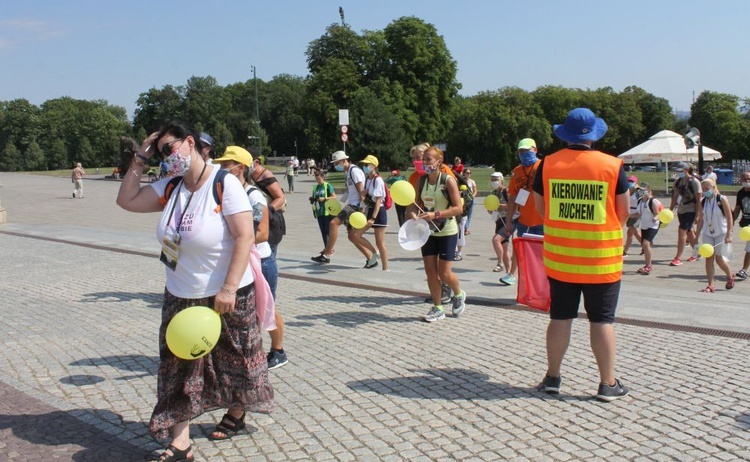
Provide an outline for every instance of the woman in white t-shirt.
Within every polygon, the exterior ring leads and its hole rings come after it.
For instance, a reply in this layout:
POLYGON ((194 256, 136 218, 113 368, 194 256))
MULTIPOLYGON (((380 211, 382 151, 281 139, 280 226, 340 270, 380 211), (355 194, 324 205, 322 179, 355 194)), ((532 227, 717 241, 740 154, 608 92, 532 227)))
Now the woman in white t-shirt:
POLYGON ((159 337, 160 357, 156 404, 148 427, 152 434, 159 439, 173 438, 164 452, 152 460, 193 460, 189 434, 189 421, 205 411, 220 408, 229 409, 209 438, 225 440, 244 428, 245 411, 270 413, 273 406, 273 391, 269 381, 256 304, 254 276, 249 264, 254 239, 251 207, 239 181, 230 174, 222 179, 221 195, 216 200, 218 166, 208 165, 200 155, 203 145, 197 132, 179 122, 169 122, 160 131, 150 135, 135 155, 130 170, 123 180, 116 203, 126 210, 134 212, 162 212, 156 233, 163 250, 161 259, 166 265, 166 284, 159 337), (190 306, 212 306, 222 317, 222 330, 217 344, 206 356, 190 361, 178 358, 167 347, 165 337, 166 327, 177 313, 190 306), (141 188, 140 173, 152 155, 163 158, 169 173, 180 180, 173 183, 169 177, 141 188))
POLYGON ((701 291, 711 293, 715 292, 715 274, 714 261, 725 274, 727 279, 725 287, 728 291, 735 286, 735 279, 727 262, 730 256, 729 247, 732 241, 732 228, 734 220, 732 218, 732 209, 726 196, 721 195, 713 179, 708 178, 700 182, 703 193, 701 218, 698 223, 698 227, 701 231, 701 242, 714 246, 714 254, 706 259, 705 267, 709 285, 701 291))
POLYGON ((639 225, 642 249, 645 257, 645 266, 637 270, 637 274, 648 275, 652 272, 652 250, 655 237, 660 227, 660 222, 658 216, 661 206, 660 202, 654 197, 651 187, 644 182, 641 186, 641 197, 637 202, 635 213, 631 213, 630 216, 635 218, 636 222, 640 221, 639 225))
POLYGON ((357 241, 354 245, 362 245, 372 252, 372 258, 366 262, 365 268, 372 268, 376 266, 378 257, 382 262, 382 271, 389 271, 388 255, 385 243, 385 231, 387 224, 387 212, 385 208, 386 187, 384 181, 378 172, 379 160, 373 155, 368 155, 359 163, 363 164, 363 170, 366 176, 365 187, 364 212, 368 223, 362 228, 355 231, 357 241), (376 244, 378 251, 376 253, 372 245, 363 235, 371 227, 374 231, 376 244))

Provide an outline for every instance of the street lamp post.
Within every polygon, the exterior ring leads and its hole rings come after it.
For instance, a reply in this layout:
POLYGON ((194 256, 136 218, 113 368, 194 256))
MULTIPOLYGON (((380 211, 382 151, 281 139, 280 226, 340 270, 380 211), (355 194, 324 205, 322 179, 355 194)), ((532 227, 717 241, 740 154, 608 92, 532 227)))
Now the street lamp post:
POLYGON ((262 146, 261 129, 259 113, 258 89, 256 72, 256 68, 253 64, 252 68, 253 74, 254 87, 255 109, 255 122, 257 125, 258 144, 259 150, 259 156, 262 156, 262 146))

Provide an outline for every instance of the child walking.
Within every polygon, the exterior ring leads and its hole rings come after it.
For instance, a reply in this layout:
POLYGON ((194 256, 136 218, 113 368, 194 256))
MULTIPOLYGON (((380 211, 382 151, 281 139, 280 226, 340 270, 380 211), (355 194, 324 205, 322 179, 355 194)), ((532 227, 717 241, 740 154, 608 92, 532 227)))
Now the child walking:
POLYGON ((652 271, 652 250, 654 239, 659 230, 660 224, 658 214, 662 206, 658 199, 654 198, 652 188, 644 182, 641 186, 643 194, 637 205, 637 214, 640 218, 640 233, 642 241, 642 248, 645 259, 645 265, 636 272, 643 275, 649 275, 652 271))
POLYGON ((714 260, 727 277, 725 288, 729 290, 735 286, 735 279, 727 263, 729 256, 729 246, 732 240, 732 211, 727 197, 721 195, 713 179, 707 178, 701 182, 703 193, 702 205, 703 213, 697 229, 701 229, 701 242, 714 246, 714 254, 706 259, 706 272, 708 279, 708 286, 701 291, 705 293, 715 293, 715 275, 714 260))

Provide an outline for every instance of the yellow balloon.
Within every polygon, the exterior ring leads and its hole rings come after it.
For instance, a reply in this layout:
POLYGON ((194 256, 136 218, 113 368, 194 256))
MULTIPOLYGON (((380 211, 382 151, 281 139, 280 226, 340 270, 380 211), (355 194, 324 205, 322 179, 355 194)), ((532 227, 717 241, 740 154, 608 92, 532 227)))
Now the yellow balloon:
POLYGON ((468 187, 465 185, 461 185, 460 187, 460 191, 463 191, 468 190, 468 187))
POLYGON ((365 227, 367 223, 367 219, 365 215, 361 212, 353 212, 349 217, 349 222, 353 228, 358 229, 365 227))
POLYGON ((204 306, 194 306, 185 309, 176 314, 169 323, 166 330, 166 341, 167 345, 174 355, 182 359, 190 360, 199 358, 209 353, 217 343, 221 332, 221 317, 215 310, 204 306))
POLYGON ((658 215, 659 220, 664 224, 668 224, 672 222, 674 218, 674 214, 671 209, 667 209, 665 208, 660 211, 658 215))
POLYGON ((750 241, 750 226, 746 226, 742 228, 741 227, 739 234, 740 239, 744 241, 750 241))
POLYGON ((413 186, 407 180, 400 180, 393 183, 390 188, 390 193, 393 201, 397 204, 403 206, 411 205, 415 200, 416 196, 416 192, 413 186))
POLYGON ((337 216, 341 211, 343 207, 341 203, 338 199, 333 198, 326 201, 325 206, 326 212, 331 216, 337 216))
POLYGON ((486 196, 484 201, 484 205, 487 210, 491 212, 492 211, 496 211, 500 204, 500 201, 498 197, 494 195, 490 194, 491 195, 486 196))
POLYGON ((705 257, 703 258, 708 258, 714 255, 714 247, 707 243, 703 243, 705 244, 700 245, 698 251, 700 256, 705 257))

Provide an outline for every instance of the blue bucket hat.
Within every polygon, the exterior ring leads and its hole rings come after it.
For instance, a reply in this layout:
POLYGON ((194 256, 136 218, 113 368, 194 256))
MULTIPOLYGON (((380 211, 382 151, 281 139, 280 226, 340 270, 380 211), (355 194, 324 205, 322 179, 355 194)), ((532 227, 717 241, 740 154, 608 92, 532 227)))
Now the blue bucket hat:
POLYGON ((576 108, 569 112, 564 123, 554 126, 553 130, 555 135, 562 140, 571 143, 576 143, 584 141, 596 141, 602 138, 608 129, 607 125, 601 118, 597 118, 591 110, 587 108, 576 108))

